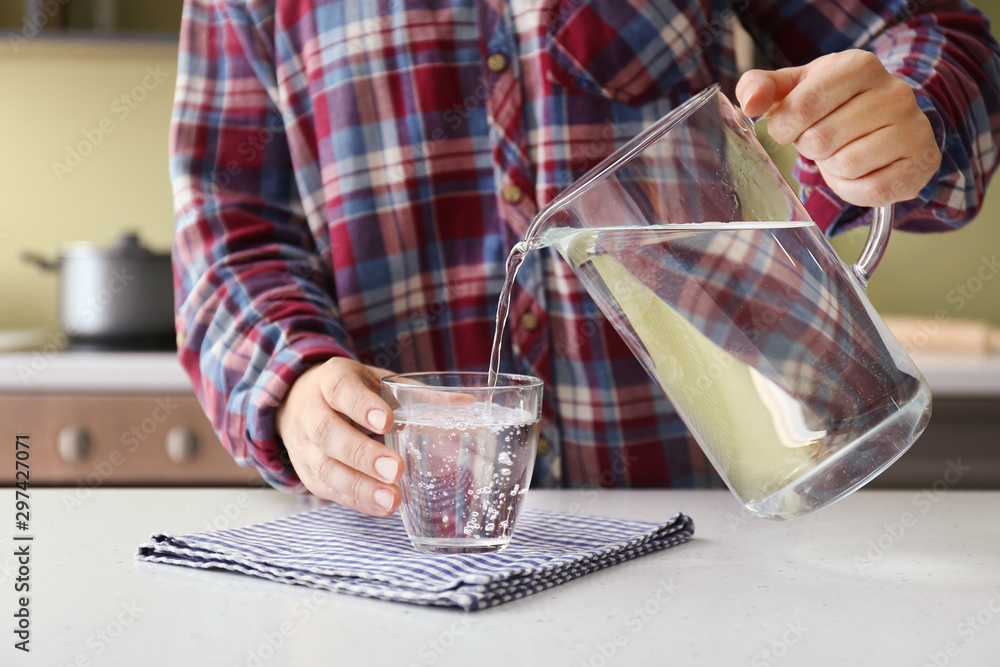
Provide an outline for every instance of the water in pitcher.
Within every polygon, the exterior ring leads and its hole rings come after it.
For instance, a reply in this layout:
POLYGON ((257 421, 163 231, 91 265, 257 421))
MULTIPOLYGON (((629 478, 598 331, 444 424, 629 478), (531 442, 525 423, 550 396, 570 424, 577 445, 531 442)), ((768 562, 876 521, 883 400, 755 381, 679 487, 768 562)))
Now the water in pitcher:
POLYGON ((518 244, 510 254, 491 366, 495 371, 513 276, 525 251, 551 245, 568 261, 587 290, 669 398, 712 461, 750 510, 771 518, 793 518, 870 479, 865 450, 882 460, 900 455, 917 412, 924 410, 927 388, 908 369, 909 360, 866 305, 861 287, 835 269, 840 262, 812 222, 738 222, 602 228, 556 228, 518 244), (851 446, 852 456, 837 456, 851 446))
POLYGON ((405 473, 400 482, 404 507, 402 514, 414 547, 432 553, 467 553, 499 550, 509 543, 533 468, 538 422, 532 414, 524 410, 477 402, 463 405, 418 404, 395 410, 395 427, 385 436, 386 444, 405 459, 405 473))

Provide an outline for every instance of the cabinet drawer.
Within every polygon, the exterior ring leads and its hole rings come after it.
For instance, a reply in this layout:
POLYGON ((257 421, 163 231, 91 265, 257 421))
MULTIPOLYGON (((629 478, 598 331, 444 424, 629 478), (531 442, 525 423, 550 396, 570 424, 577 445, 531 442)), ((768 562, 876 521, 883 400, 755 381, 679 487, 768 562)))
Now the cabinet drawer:
MULTIPOLYGON (((0 423, 4 426, 2 436, 12 441, 16 435, 28 435, 30 446, 30 476, 32 485, 136 486, 143 485, 259 485, 264 483, 255 470, 238 466, 221 444, 201 407, 192 395, 111 395, 47 394, 29 395, 0 395, 0 423)), ((15 478, 13 456, 0 464, 0 483, 11 484, 15 478)), ((13 446, 2 449, 13 451, 13 446)))
POLYGON ((869 484, 867 488, 940 490, 942 486, 967 490, 1000 490, 1000 397, 934 398, 931 419, 925 431, 907 452, 869 484))

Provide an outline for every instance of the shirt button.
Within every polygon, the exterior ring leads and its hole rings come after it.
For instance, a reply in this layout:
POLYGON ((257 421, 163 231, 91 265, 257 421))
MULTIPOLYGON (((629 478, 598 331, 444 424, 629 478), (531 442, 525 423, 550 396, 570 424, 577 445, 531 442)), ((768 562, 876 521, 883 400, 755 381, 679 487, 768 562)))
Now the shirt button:
POLYGON ((537 448, 537 455, 542 456, 546 455, 550 452, 551 448, 550 442, 544 437, 540 437, 538 441, 537 448))
POLYGON ((505 54, 496 51, 487 58, 487 66, 490 71, 498 74, 504 72, 508 66, 508 60, 505 54))
POLYGON ((516 204, 523 198, 523 193, 520 187, 512 184, 504 188, 502 195, 505 201, 510 204, 516 204))
POLYGON ((182 331, 178 331, 176 335, 176 345, 178 349, 183 348, 186 342, 186 334, 182 331))
POLYGON ((520 320, 521 328, 529 332, 535 331, 538 327, 540 323, 538 316, 530 312, 523 315, 520 320))

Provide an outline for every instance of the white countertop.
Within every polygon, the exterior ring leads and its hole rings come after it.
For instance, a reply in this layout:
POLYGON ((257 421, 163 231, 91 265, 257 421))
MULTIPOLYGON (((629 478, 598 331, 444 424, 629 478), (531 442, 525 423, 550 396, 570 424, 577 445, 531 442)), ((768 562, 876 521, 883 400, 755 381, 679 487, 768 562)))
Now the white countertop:
POLYGON ((186 394, 194 393, 190 381, 180 365, 175 352, 111 352, 62 350, 48 355, 39 352, 24 352, 0 354, 0 391, 29 393, 34 392, 175 393, 186 394))
MULTIPOLYGON (((240 575, 137 562, 133 553, 154 532, 185 533, 259 522, 310 508, 307 500, 269 490, 96 490, 76 504, 78 490, 32 490, 32 654, 14 652, 10 628, 5 631, 2 664, 33 665, 182 665, 223 667, 341 665, 531 666, 744 665, 920 667, 936 657, 950 665, 994 667, 1000 652, 1000 493, 860 492, 814 515, 783 524, 743 517, 728 491, 531 491, 528 506, 653 521, 682 510, 694 518, 697 532, 691 542, 598 572, 514 602, 473 613, 372 600, 264 581, 240 575)), ((15 602, 11 582, 15 574, 10 528, 0 534, 0 611, 9 626, 15 602)), ((6 490, 8 522, 13 522, 14 491, 6 490)))
POLYGON ((914 361, 924 374, 931 388, 932 394, 937 397, 1000 397, 1000 353, 987 356, 972 354, 921 353, 913 356, 914 361))
MULTIPOLYGON (((0 353, 0 392, 62 391, 192 393, 190 382, 180 366, 175 352, 104 352, 62 351, 47 357, 39 352, 0 353)), ((925 375, 935 397, 1000 397, 1000 355, 985 356, 952 354, 921 354, 913 358, 925 375)))

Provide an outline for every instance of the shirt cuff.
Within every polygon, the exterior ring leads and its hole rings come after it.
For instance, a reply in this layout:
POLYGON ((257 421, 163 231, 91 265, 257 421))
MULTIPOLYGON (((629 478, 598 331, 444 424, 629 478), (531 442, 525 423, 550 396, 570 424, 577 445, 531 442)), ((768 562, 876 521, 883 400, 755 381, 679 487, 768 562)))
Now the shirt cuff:
POLYGON ((231 432, 227 435, 233 442, 246 441, 247 462, 257 468, 267 483, 280 490, 295 493, 306 493, 305 488, 291 464, 286 448, 277 432, 276 413, 293 383, 310 367, 334 357, 354 358, 351 353, 331 339, 323 337, 309 336, 296 339, 273 353, 251 387, 236 404, 244 419, 230 419, 231 432))

